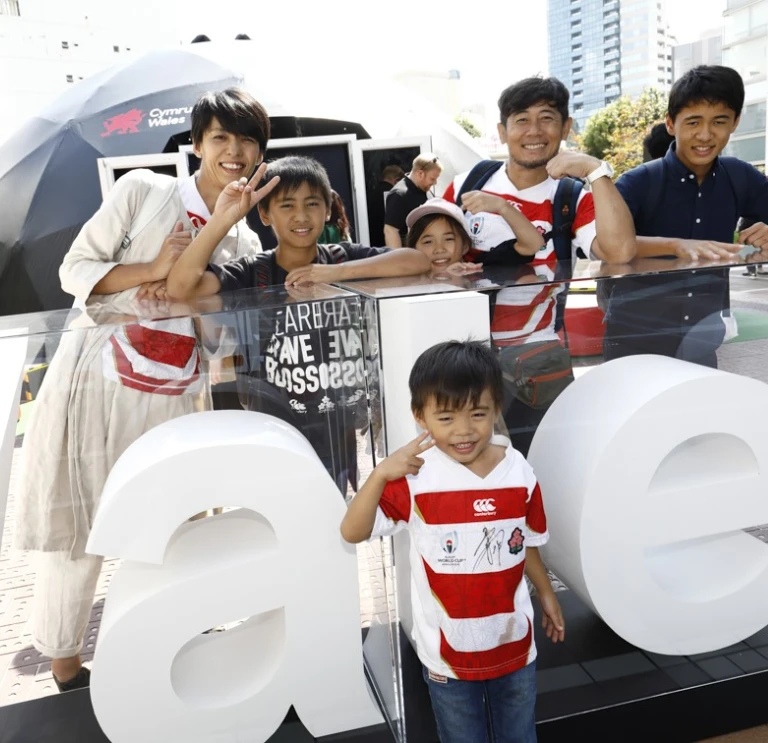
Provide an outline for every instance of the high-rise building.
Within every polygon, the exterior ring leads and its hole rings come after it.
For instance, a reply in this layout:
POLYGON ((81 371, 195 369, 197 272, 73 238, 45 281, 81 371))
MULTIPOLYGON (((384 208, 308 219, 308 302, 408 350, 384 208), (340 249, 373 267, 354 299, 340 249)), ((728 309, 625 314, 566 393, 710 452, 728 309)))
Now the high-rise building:
POLYGON ((681 77, 692 68, 701 65, 722 65, 722 27, 705 32, 699 40, 688 43, 676 45, 672 49, 673 82, 681 77))
POLYGON ((745 105, 739 125, 728 146, 725 153, 764 167, 766 159, 766 100, 768 96, 768 0, 728 0, 724 14, 723 45, 723 64, 738 70, 745 82, 745 105))
POLYGON ((572 114, 580 128, 592 114, 622 95, 639 96, 645 89, 653 87, 666 91, 672 82, 672 63, 671 50, 674 40, 670 37, 666 21, 665 0, 548 0, 548 45, 550 74, 560 79, 572 92, 572 114))

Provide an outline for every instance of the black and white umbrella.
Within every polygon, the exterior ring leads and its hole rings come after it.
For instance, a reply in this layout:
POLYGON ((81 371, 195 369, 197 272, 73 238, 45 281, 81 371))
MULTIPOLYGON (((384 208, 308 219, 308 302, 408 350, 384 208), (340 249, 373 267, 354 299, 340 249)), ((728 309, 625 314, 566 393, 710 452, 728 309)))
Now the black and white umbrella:
POLYGON ((74 86, 28 123, 0 147, 0 315, 67 307, 72 300, 61 291, 57 272, 62 259, 84 222, 92 216, 102 200, 96 158, 163 152, 172 137, 188 130, 191 107, 202 92, 241 83, 239 74, 194 52, 193 49, 156 51, 104 71, 74 86))

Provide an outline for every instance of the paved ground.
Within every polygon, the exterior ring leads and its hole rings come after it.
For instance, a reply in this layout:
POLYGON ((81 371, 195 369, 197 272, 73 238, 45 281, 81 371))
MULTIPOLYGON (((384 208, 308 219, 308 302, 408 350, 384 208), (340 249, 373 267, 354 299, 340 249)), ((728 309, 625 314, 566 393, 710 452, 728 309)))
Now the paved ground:
MULTIPOLYGON (((27 628, 31 609, 34 579, 34 566, 27 555, 10 551, 15 513, 15 456, 0 556, 0 706, 56 693, 49 664, 32 648, 27 628)), ((732 275, 732 307, 738 318, 742 335, 739 342, 725 345, 719 353, 721 368, 768 382, 768 278, 747 279, 737 272, 732 275)), ((361 626, 378 621, 386 622, 392 603, 392 588, 383 569, 391 565, 391 557, 387 552, 382 556, 378 545, 363 545, 359 551, 361 597, 361 626)), ((105 561, 85 642, 84 659, 89 663, 97 640, 103 602, 111 577, 119 565, 119 560, 105 561)), ((768 743, 768 726, 713 740, 725 743, 768 743)), ((768 541, 768 526, 752 530, 757 538, 768 541)))

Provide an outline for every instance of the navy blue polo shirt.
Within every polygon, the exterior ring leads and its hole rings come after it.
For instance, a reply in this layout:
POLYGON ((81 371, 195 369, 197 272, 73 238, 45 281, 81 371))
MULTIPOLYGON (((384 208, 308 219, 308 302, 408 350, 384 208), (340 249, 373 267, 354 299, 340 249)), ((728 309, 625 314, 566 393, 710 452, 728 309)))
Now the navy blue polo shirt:
MULTIPOLYGON (((676 156, 676 144, 672 143, 662 162, 642 165, 622 175, 615 184, 632 213, 637 236, 709 240, 731 243, 739 217, 768 223, 768 179, 751 165, 734 158, 717 158, 700 185, 696 177, 676 156), (660 177, 648 168, 661 168, 660 177)), ((728 303, 728 269, 706 269, 650 276, 627 277, 613 282, 606 325, 606 340, 623 347, 618 355, 633 353, 657 353, 695 361, 707 357, 710 364, 725 332, 720 313, 728 303)))
POLYGON ((636 234, 644 236, 707 240, 731 243, 739 216, 757 222, 768 222, 768 179, 752 165, 734 158, 716 158, 709 173, 700 185, 693 173, 676 156, 676 143, 673 142, 663 159, 664 181, 664 192, 653 214, 643 214, 649 188, 655 183, 645 164, 627 172, 618 179, 616 186, 627 204, 635 222, 636 234))

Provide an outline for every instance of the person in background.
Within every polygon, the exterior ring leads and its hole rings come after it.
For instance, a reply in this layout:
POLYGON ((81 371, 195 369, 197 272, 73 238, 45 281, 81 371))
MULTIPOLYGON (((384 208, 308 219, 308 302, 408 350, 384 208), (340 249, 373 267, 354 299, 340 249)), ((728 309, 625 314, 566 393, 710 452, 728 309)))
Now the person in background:
POLYGON ((349 221, 346 213, 343 201, 338 193, 332 189, 331 194, 332 202, 330 216, 322 232, 317 240, 318 244, 337 244, 341 242, 350 242, 351 238, 349 221))
POLYGON ((370 245, 385 246, 384 227, 386 197, 396 183, 404 177, 405 172, 398 164, 391 164, 384 167, 377 183, 368 192, 368 219, 370 235, 370 245))
POLYGON ((676 139, 667 130, 666 123, 662 121, 654 125, 643 141, 643 162, 648 162, 665 156, 671 144, 676 139))
POLYGON ((393 164, 385 167, 382 171, 381 180, 379 185, 382 192, 385 193, 389 192, 405 175, 405 171, 398 165, 393 164))
POLYGON ((414 159, 411 172, 405 175, 388 193, 386 199, 384 233, 386 247, 397 248, 403 247, 407 232, 406 219, 408 214, 427 200, 429 191, 434 187, 442 172, 443 168, 437 157, 431 153, 422 153, 414 159))

